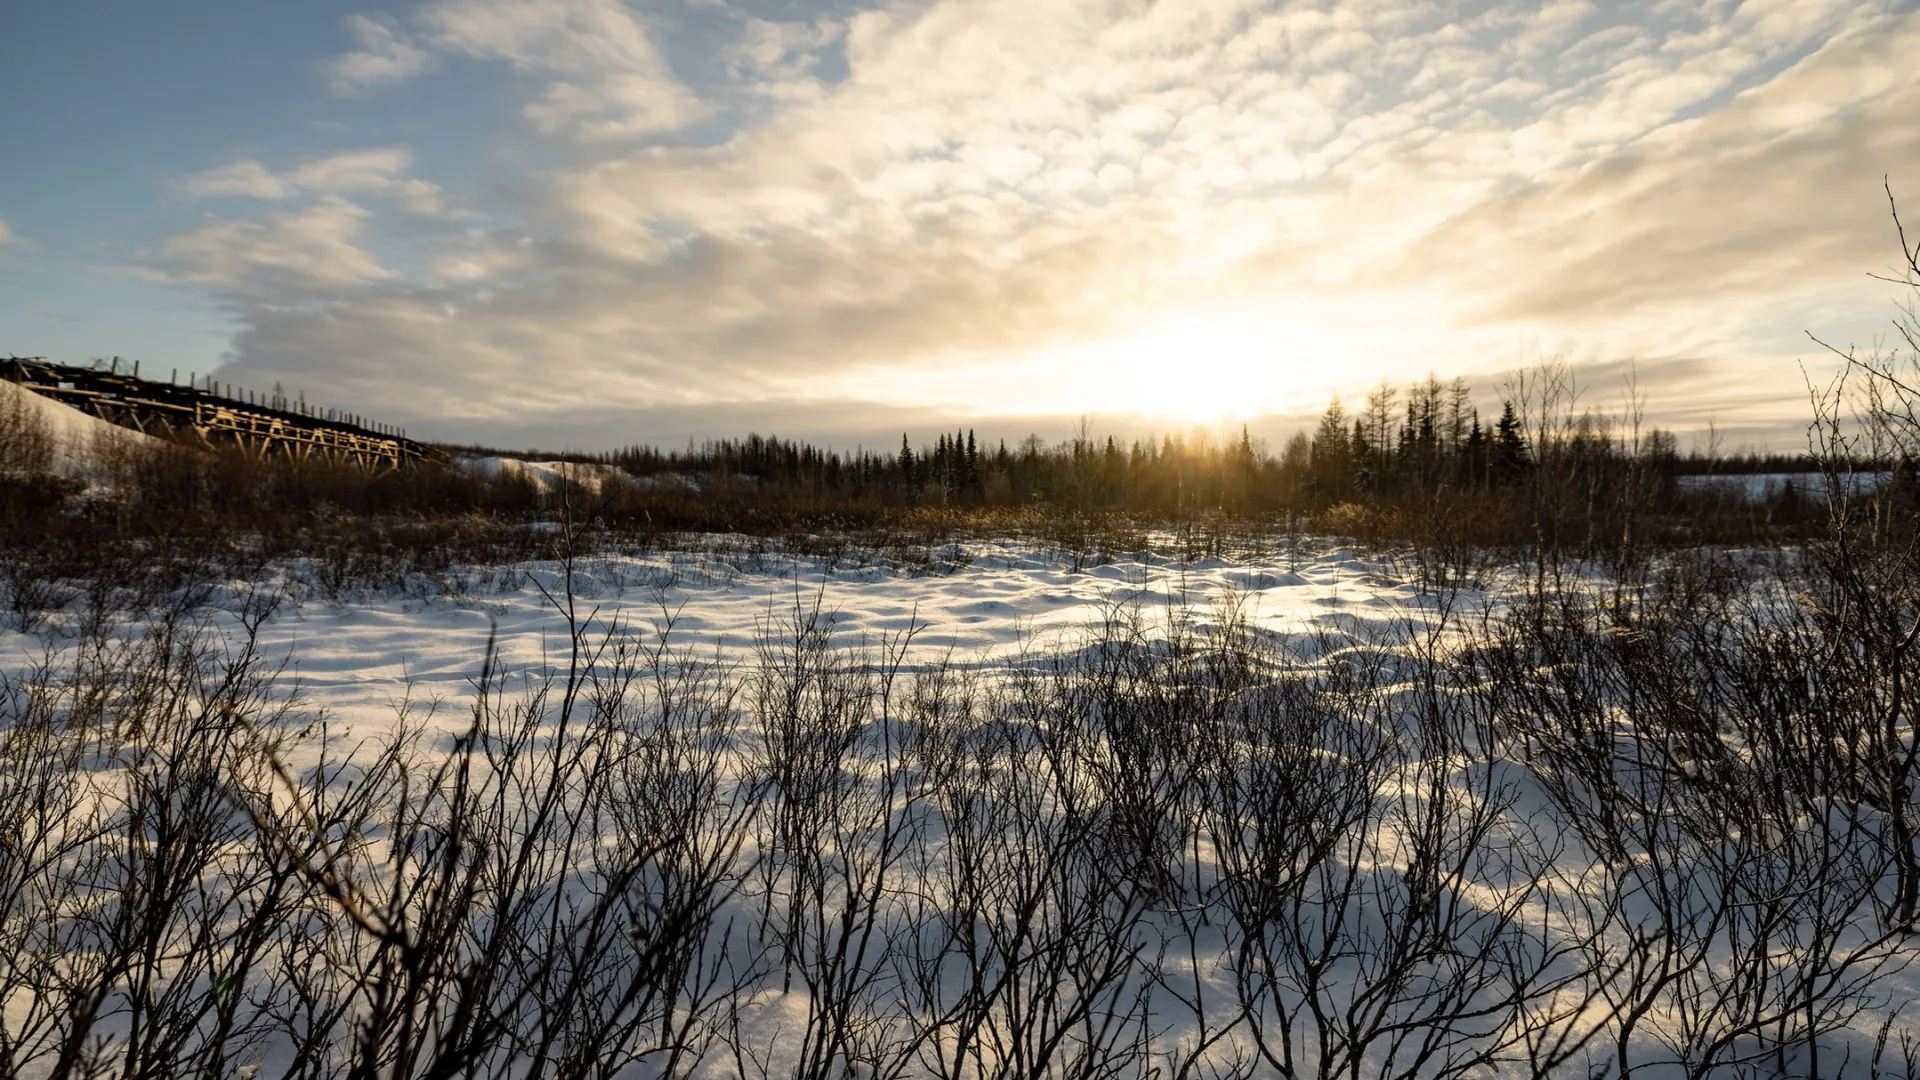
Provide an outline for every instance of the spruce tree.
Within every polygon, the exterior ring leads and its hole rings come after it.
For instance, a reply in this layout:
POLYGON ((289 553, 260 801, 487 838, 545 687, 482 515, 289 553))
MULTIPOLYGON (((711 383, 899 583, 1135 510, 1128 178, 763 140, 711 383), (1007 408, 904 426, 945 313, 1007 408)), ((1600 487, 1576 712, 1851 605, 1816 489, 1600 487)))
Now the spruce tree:
POLYGON ((1502 479, 1511 480, 1519 476, 1527 463, 1527 447, 1514 406, 1510 400, 1504 403, 1503 412, 1496 425, 1491 451, 1493 471, 1502 479))
POLYGON ((1480 484, 1484 479, 1484 467, 1486 460, 1486 439, 1478 419, 1477 410, 1473 410, 1471 417, 1471 425, 1465 440, 1464 457, 1465 480, 1470 484, 1480 484))
POLYGON ((1373 450, 1367 436, 1365 419, 1356 418, 1349 445, 1354 466, 1351 474, 1364 485, 1371 479, 1371 462, 1373 450))

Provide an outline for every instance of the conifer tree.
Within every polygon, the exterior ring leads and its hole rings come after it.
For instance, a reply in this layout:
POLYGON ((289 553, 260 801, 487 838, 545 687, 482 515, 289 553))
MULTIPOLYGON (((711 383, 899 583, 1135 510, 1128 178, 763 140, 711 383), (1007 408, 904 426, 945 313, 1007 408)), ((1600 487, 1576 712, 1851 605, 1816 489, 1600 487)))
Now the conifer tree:
POLYGON ((1493 471, 1502 479, 1511 480, 1518 477, 1527 463, 1527 447, 1514 406, 1510 400, 1504 403, 1503 412, 1496 424, 1491 451, 1493 471))
POLYGON ((1350 449, 1343 409, 1337 396, 1332 399, 1317 428, 1311 442, 1311 455, 1312 467, 1318 472, 1323 466, 1343 468, 1349 459, 1350 449))
POLYGON ((1465 439, 1464 458, 1464 473, 1466 481, 1470 484, 1479 484, 1485 481, 1486 447, 1486 437, 1478 421, 1477 410, 1472 411, 1469 431, 1465 439))

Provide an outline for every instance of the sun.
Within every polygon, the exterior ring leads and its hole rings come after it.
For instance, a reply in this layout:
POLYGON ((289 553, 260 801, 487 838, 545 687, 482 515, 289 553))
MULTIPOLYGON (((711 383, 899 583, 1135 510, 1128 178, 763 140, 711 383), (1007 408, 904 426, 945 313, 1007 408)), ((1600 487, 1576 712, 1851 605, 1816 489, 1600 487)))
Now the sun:
POLYGON ((808 396, 847 396, 918 409, 937 408, 975 416, 1137 416, 1155 425, 1210 426, 1321 405, 1327 388, 1353 379, 1354 353, 1342 344, 1352 336, 1302 311, 1265 308, 1257 311, 1181 315, 1152 321, 1141 328, 1105 337, 1048 345, 1005 354, 949 353, 913 365, 853 368, 808 389, 808 396))
POLYGON ((1048 401, 1034 403, 1041 411, 1126 413, 1191 423, 1208 423, 1253 416, 1275 409, 1294 398, 1302 383, 1327 381, 1326 373, 1303 370, 1303 362, 1325 351, 1325 337, 1292 320, 1283 321, 1255 314, 1190 317, 1164 322, 1136 334, 1049 350, 1030 357, 1036 387, 1048 401))

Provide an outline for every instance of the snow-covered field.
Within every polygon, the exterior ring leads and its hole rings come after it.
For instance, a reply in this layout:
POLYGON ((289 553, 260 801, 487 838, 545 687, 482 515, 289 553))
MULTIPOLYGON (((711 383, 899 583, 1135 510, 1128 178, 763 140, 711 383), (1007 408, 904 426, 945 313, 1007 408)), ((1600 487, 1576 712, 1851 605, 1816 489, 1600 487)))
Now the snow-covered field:
MULTIPOLYGON (((434 572, 369 591, 307 559, 140 601, 0 565, 21 629, 0 629, 0 1077, 896 1078, 1673 1077, 1919 1077, 1920 744, 1907 687, 1914 605, 1899 573, 1838 583, 1765 552, 1665 554, 1672 589, 1546 561, 1432 594, 1419 567, 1335 541, 1275 537, 1280 555, 1194 560, 1144 552, 1103 563, 1021 539, 874 551, 814 537, 832 556, 790 555, 751 537, 678 537, 673 548, 434 572), (20 585, 69 601, 42 620, 20 585), (1882 641, 1861 630, 1862 611, 1899 630, 1882 641)), ((110 484, 99 462, 144 438, 0 382, 0 409, 45 435, 31 467, 110 484)), ((565 463, 468 456, 463 471, 554 488, 701 483, 565 463)), ((1752 500, 1823 491, 1815 476, 1682 478, 1752 500)))
MULTIPOLYGON (((816 1077, 1588 1075, 1624 1064, 1633 1075, 1856 1076, 1904 1074, 1903 1041, 1918 1035, 1904 945, 1872 930, 1885 883, 1853 865, 1875 847, 1836 805, 1825 828, 1796 817, 1785 842, 1722 816, 1752 811, 1740 798, 1622 778, 1620 796, 1652 800, 1607 842, 1566 810, 1580 803, 1554 747, 1522 739, 1446 681, 1460 635, 1506 605, 1512 585, 1425 596, 1387 562, 1326 541, 1285 562, 1133 557, 1090 568, 1024 542, 948 551, 944 571, 701 550, 535 563, 328 601, 295 565, 268 583, 229 583, 198 614, 230 657, 258 611, 257 650, 284 674, 259 698, 299 703, 267 729, 192 705, 171 735, 121 732, 87 750, 77 796, 0 733, 6 835, 34 833, 21 797, 70 798, 125 832, 129 794, 161 789, 184 816, 195 796, 160 782, 210 753, 256 803, 253 833, 218 802, 207 819, 238 830, 206 849, 208 891, 178 895, 148 986, 101 981, 98 1063, 173 1061, 204 1045, 208 1075, 346 1075, 357 1052, 377 1055, 380 1075, 816 1077), (236 972, 223 929, 263 911, 248 843, 288 860, 290 880, 326 883, 236 972), (140 1024, 201 998, 158 1043, 140 1044, 140 1024), (276 738, 278 779, 228 743, 276 738), (262 1010, 217 1044, 221 1001, 262 1010)), ((115 934, 113 896, 59 900, 98 917, 0 935, 0 955, 22 965, 32 933, 54 934, 78 969, 115 934)), ((9 670, 74 663, 75 610, 37 634, 0 634, 9 670)), ((0 993, 15 1040, 59 1019, 33 1016, 31 980, 0 961, 0 993)), ((146 834, 88 872, 104 888, 160 841, 146 834)), ((20 1071, 50 1075, 52 1050, 20 1071)))
MULTIPOLYGON (((1027 543, 971 544, 947 556, 959 570, 926 573, 885 563, 853 569, 831 567, 816 559, 675 552, 583 558, 571 573, 576 610, 603 625, 616 623, 656 641, 664 628, 674 648, 729 665, 754 664, 757 642, 802 609, 826 612, 838 646, 853 649, 910 634, 905 667, 913 671, 933 664, 986 667, 1060 647, 1103 623, 1116 607, 1128 609, 1153 624, 1176 618, 1192 629, 1206 629, 1216 600, 1235 598, 1251 626, 1273 634, 1329 633, 1355 638, 1380 636, 1421 615, 1430 600, 1379 562, 1333 544, 1293 567, 1143 556, 1075 571, 1070 560, 1027 543)), ((403 691, 454 697, 469 691, 492 635, 501 659, 517 669, 553 664, 568 635, 560 605, 568 580, 560 563, 535 563, 489 581, 466 596, 432 596, 432 590, 332 604, 314 597, 285 603, 263 627, 261 643, 270 656, 286 659, 308 702, 354 722, 380 724, 403 691)))
MULTIPOLYGON (((358 593, 303 559, 134 610, 94 607, 76 582, 67 607, 0 641, 0 1076, 309 1077, 1158 1078, 1544 1076, 1905 1076, 1920 1074, 1920 985, 1907 968, 1920 922, 1920 854, 1911 795, 1920 753, 1902 677, 1855 627, 1825 623, 1816 580, 1750 574, 1757 552, 1676 569, 1678 586, 1658 600, 1572 565, 1484 572, 1472 586, 1431 594, 1411 567, 1334 541, 1287 541, 1278 557, 1192 560, 1144 553, 1099 563, 1022 540, 798 557, 745 538, 704 537, 656 550, 450 571, 358 593)), ((0 382, 0 408, 30 415, 47 437, 39 466, 98 484, 97 460, 142 438, 0 382)), ((551 488, 641 482, 609 468, 474 456, 461 469, 551 488)), ((1909 626, 1903 594, 1869 578, 1845 602, 1885 602, 1909 626)), ((1789 478, 1753 477, 1727 489, 1764 499, 1789 478)))

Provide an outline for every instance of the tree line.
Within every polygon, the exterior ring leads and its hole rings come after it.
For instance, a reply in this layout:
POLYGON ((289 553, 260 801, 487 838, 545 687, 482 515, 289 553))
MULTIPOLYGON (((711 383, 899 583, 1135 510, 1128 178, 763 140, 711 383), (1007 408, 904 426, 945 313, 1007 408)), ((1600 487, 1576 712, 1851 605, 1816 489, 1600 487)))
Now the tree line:
MULTIPOLYGON (((1683 456, 1673 433, 1656 428, 1636 432, 1595 408, 1568 412, 1566 375, 1555 373, 1555 386, 1522 385, 1485 421, 1468 380, 1429 377, 1402 388, 1383 380, 1351 414, 1336 396, 1311 432, 1297 432, 1276 451, 1243 427, 1236 437, 1199 429, 1126 440, 1096 435, 1085 421, 1071 437, 1051 443, 1034 434, 1014 443, 983 441, 973 429, 959 428, 918 444, 904 432, 898 449, 866 448, 845 451, 775 436, 711 439, 675 451, 639 444, 606 453, 569 455, 579 461, 614 466, 637 477, 680 477, 722 489, 860 499, 907 506, 1002 506, 1040 504, 1144 512, 1207 508, 1241 511, 1310 510, 1348 501, 1524 485, 1547 463, 1577 462, 1585 472, 1671 475, 1712 469, 1713 463, 1698 454, 1683 456)), ((1798 463, 1757 459, 1734 466, 1734 471, 1798 463)))

